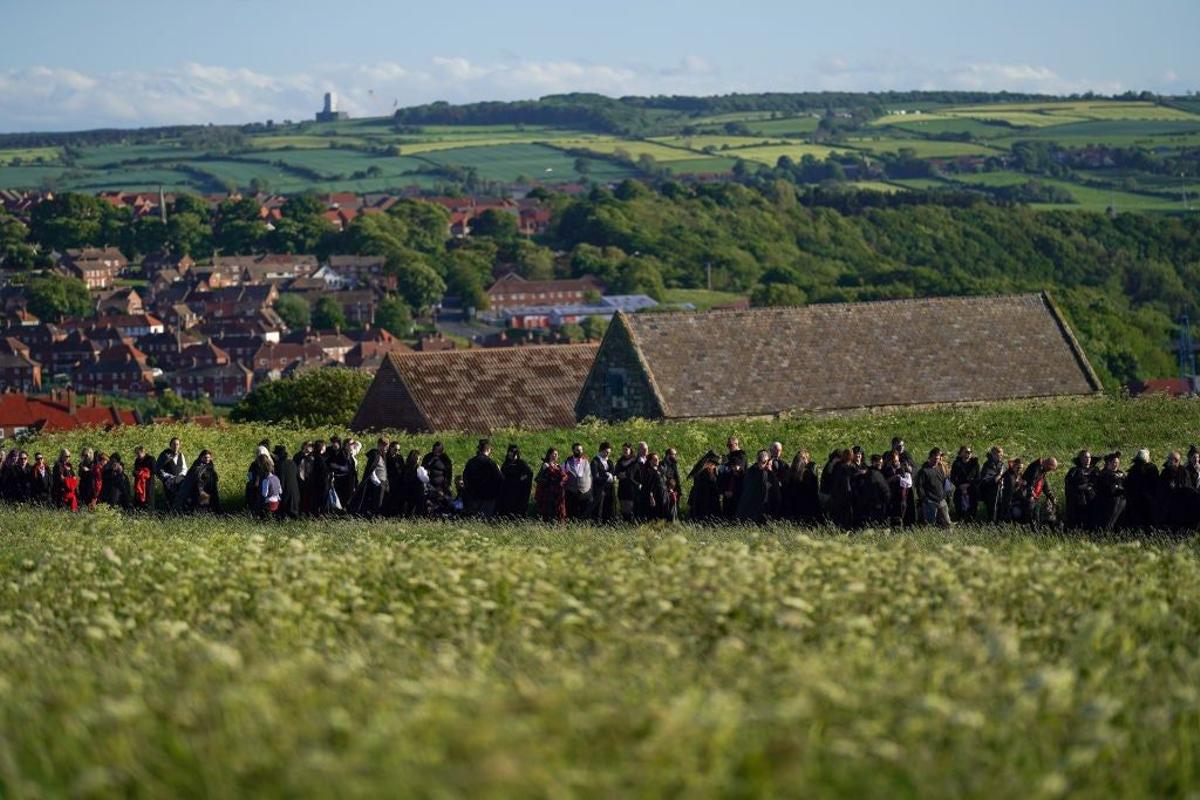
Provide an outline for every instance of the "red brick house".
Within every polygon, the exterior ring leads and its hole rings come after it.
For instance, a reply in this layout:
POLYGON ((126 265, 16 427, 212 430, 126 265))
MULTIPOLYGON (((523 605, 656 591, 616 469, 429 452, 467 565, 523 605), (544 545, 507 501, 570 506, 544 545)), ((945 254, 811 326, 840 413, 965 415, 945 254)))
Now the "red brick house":
POLYGON ((588 296, 603 294, 604 284, 592 276, 585 276, 581 278, 560 280, 531 281, 511 272, 497 279, 487 291, 491 310, 527 306, 546 306, 583 304, 588 296))
POLYGON ((109 288, 128 266, 128 261, 117 247, 98 248, 68 249, 61 260, 60 266, 68 274, 81 280, 86 284, 89 290, 109 288))
POLYGON ((0 340, 0 388, 7 391, 16 390, 27 392, 40 390, 42 382, 41 365, 31 358, 29 347, 17 339, 7 337, 0 340))
POLYGON ((184 398, 207 397, 213 402, 220 404, 234 404, 250 391, 253 383, 253 372, 239 363, 223 363, 199 366, 174 373, 169 382, 174 392, 184 398))
POLYGON ((75 373, 75 385, 79 390, 103 393, 138 394, 145 394, 154 390, 154 382, 152 370, 147 364, 146 355, 132 344, 124 344, 106 349, 101 353, 97 361, 82 368, 75 373))

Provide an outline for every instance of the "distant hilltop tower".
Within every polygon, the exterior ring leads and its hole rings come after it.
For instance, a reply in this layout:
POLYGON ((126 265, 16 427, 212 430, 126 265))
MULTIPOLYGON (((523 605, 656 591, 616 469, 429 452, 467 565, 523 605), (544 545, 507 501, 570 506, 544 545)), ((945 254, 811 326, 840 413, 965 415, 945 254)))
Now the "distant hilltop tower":
POLYGON ((324 96, 324 105, 323 110, 316 113, 315 118, 317 122, 329 122, 348 119, 348 115, 346 112, 337 110, 337 100, 335 92, 327 92, 324 96))

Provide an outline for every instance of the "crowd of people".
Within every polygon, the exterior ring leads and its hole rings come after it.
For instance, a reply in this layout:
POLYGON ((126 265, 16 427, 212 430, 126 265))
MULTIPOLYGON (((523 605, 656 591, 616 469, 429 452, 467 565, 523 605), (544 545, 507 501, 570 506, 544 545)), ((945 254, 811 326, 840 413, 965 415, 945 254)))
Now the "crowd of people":
MULTIPOLYGON (((590 458, 581 443, 573 444, 566 459, 550 447, 535 467, 511 444, 501 461, 494 458, 491 440, 483 439, 459 475, 440 441, 425 455, 382 437, 364 455, 359 441, 334 437, 306 442, 292 455, 285 445, 261 441, 245 473, 245 509, 263 519, 349 514, 364 517, 445 517, 522 518, 532 512, 543 521, 640 522, 686 518, 704 523, 789 521, 809 525, 832 524, 848 530, 871 526, 951 525, 957 522, 1015 523, 1086 530, 1154 528, 1185 530, 1200 526, 1200 449, 1169 453, 1159 469, 1145 449, 1138 451, 1126 473, 1118 451, 1095 458, 1089 450, 1080 451, 1065 476, 1062 509, 1048 477, 1060 467, 1056 458, 1009 459, 998 445, 979 458, 965 445, 950 459, 937 447, 919 464, 898 436, 886 452, 868 455, 860 446, 832 451, 820 466, 803 448, 789 458, 778 441, 750 456, 732 436, 721 455, 711 449, 688 469, 679 463, 674 447, 653 453, 646 442, 622 444, 619 455, 607 441, 590 458)), ((190 465, 177 437, 156 457, 138 446, 128 467, 120 454, 81 449, 77 463, 65 448, 51 464, 39 453, 10 449, 0 466, 0 496, 7 502, 45 505, 73 511, 98 506, 179 513, 221 513, 217 467, 206 449, 190 465)))

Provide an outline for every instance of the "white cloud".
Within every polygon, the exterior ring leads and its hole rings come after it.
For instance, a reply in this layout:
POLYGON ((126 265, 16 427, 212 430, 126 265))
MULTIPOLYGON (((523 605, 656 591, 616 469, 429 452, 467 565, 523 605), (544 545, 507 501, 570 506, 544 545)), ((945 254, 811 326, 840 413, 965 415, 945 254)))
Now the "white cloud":
MULTIPOLYGON (((1060 94, 1093 90, 1108 93, 1126 89, 1118 82, 1064 77, 1043 64, 967 62, 936 66, 906 55, 874 55, 866 60, 835 53, 756 84, 744 77, 735 80, 701 55, 689 55, 672 64, 611 64, 574 60, 532 60, 510 55, 495 63, 483 63, 458 55, 439 56, 419 65, 385 62, 316 64, 300 72, 273 72, 190 62, 173 68, 129 69, 90 74, 46 65, 0 72, 0 131, 83 129, 110 126, 223 123, 309 118, 319 108, 323 92, 337 91, 341 107, 356 116, 389 114, 394 107, 440 100, 455 102, 522 99, 563 92, 595 92, 613 96, 632 94, 710 94, 737 91, 875 90, 946 89, 1027 91, 1060 94)), ((1176 76, 1170 71, 1164 77, 1169 84, 1176 76)))
POLYGON ((496 64, 482 64, 460 56, 444 56, 418 66, 390 62, 318 65, 302 72, 270 74, 249 69, 188 62, 176 68, 117 71, 87 75, 73 70, 42 66, 0 72, 0 130, 67 130, 112 126, 223 123, 309 118, 319 107, 324 91, 337 91, 341 108, 359 116, 389 113, 394 107, 440 100, 459 102, 493 99, 520 99, 555 93, 581 91, 615 95, 666 92, 699 93, 731 88, 719 86, 719 73, 700 56, 692 56, 667 69, 645 66, 624 66, 572 61, 543 61, 512 59, 496 64))
POLYGON ((878 57, 855 60, 840 55, 819 60, 812 64, 813 79, 819 88, 844 91, 897 90, 939 90, 1006 91, 1053 94, 1068 94, 1090 91, 1111 93, 1124 91, 1126 87, 1117 81, 1065 77, 1045 65, 1023 63, 969 62, 939 66, 902 56, 878 57))

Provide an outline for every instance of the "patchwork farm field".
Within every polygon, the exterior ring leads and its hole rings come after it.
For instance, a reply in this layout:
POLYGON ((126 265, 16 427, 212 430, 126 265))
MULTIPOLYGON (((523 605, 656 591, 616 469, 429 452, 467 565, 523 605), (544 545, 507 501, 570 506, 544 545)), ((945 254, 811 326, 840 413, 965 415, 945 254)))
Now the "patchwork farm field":
MULTIPOLYGON (((825 529, 656 526, 644 528, 335 520, 272 526, 241 517, 173 518, 0 509, 0 795, 25 796, 546 796, 940 797, 1191 796, 1200 786, 1200 552, 1194 541, 1160 536, 1092 540, 1013 528, 840 532, 825 529)), ((808 419, 588 426, 545 434, 512 432, 527 453, 549 441, 638 438, 680 444, 686 460, 733 432, 753 447, 774 437, 820 452, 853 441, 878 450, 898 431, 914 446, 1003 443, 1012 453, 1067 455, 1077 447, 1150 447, 1155 458, 1196 433, 1195 403, 1098 399, 808 419)), ((261 435, 289 442, 309 432, 237 426, 225 432, 179 427, 45 437, 32 443, 42 450, 86 441, 109 450, 180 433, 188 450, 214 444, 226 496, 237 496, 246 455, 261 435)), ((474 437, 448 436, 456 466, 474 437)))
MULTIPOLYGON (((1064 147, 1140 147, 1159 159, 1182 158, 1200 145, 1200 115, 1187 101, 1063 100, 1042 102, 951 105, 931 101, 889 106, 875 119, 834 108, 806 113, 751 111, 695 116, 653 107, 639 110, 642 133, 615 134, 612 125, 478 124, 398 124, 388 116, 325 123, 303 122, 225 130, 206 148, 201 130, 154 139, 132 132, 129 140, 100 145, 53 147, 0 147, 0 188, 45 188, 82 191, 164 188, 209 193, 251 189, 250 182, 271 192, 330 191, 399 191, 411 187, 458 192, 467 176, 490 183, 488 191, 504 192, 518 177, 548 185, 585 180, 608 182, 630 177, 656 178, 666 174, 679 178, 728 174, 740 163, 752 172, 776 166, 780 157, 841 158, 846 166, 865 168, 870 181, 901 173, 886 166, 903 149, 920 159, 947 159, 965 156, 1012 158, 1015 144, 1031 140, 1064 147), (573 168, 580 153, 587 159, 583 174, 573 168)), ((1127 197, 1121 204, 1144 211, 1177 211, 1167 198, 1144 198, 1138 203, 1127 197)), ((1085 182, 1066 176, 1084 206, 1098 205, 1085 182)))

